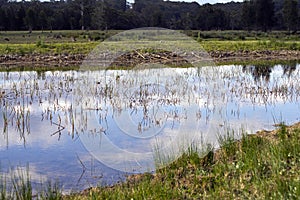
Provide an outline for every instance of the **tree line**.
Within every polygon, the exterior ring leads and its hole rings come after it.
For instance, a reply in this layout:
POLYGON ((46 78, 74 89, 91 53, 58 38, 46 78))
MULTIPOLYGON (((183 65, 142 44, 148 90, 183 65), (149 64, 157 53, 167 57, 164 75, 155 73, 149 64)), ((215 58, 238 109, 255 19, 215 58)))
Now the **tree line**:
POLYGON ((259 30, 266 31, 274 29, 281 30, 297 31, 299 27, 299 12, 300 0, 246 0, 243 2, 234 2, 223 4, 208 4, 200 5, 195 2, 192 3, 157 0, 136 0, 132 5, 125 0, 66 0, 54 1, 56 0, 44 1, 35 0, 29 1, 16 1, 0 0, 0 30, 79 30, 99 29, 103 30, 116 29, 121 30, 142 27, 162 27, 171 29, 196 30, 259 30))

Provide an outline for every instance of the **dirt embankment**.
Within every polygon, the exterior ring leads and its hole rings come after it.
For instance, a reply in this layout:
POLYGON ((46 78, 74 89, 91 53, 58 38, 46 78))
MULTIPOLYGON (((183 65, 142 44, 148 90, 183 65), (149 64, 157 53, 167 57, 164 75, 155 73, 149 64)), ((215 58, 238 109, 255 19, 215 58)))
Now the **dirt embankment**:
POLYGON ((73 65, 77 66, 81 64, 81 63, 84 59, 86 55, 80 54, 73 55, 65 54, 48 55, 40 54, 28 54, 26 55, 0 55, 0 67, 19 66, 69 66, 73 66, 73 65))
POLYGON ((242 60, 275 60, 273 59, 280 60, 296 60, 300 59, 300 51, 286 50, 276 50, 270 51, 272 50, 256 51, 250 51, 246 50, 244 51, 229 51, 225 52, 219 51, 213 51, 209 53, 213 59, 214 58, 217 61, 224 61, 229 60, 227 61, 242 60))
MULTIPOLYGON (((62 66, 60 67, 69 66, 78 66, 82 63, 86 56, 85 54, 58 54, 54 55, 36 54, 29 54, 27 55, 0 55, 0 68, 10 68, 14 66, 29 66, 33 67, 62 66)), ((300 59, 300 51, 283 50, 275 51, 263 50, 265 51, 214 51, 208 52, 212 59, 205 57, 205 60, 209 59, 216 62, 232 61, 255 60, 296 60, 300 59)), ((145 53, 134 52, 122 56, 116 59, 112 64, 119 66, 133 66, 142 63, 158 63, 170 65, 181 65, 185 66, 190 63, 181 57, 171 52, 145 53)))

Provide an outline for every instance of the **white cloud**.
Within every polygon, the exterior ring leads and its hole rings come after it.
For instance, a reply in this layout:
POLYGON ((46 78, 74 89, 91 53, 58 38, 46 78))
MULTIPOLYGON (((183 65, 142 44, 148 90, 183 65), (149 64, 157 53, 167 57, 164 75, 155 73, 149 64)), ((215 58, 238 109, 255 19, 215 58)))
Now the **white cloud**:
MULTIPOLYGON (((169 1, 174 1, 183 2, 181 1, 190 2, 197 2, 202 5, 203 4, 208 3, 212 4, 219 3, 225 3, 233 1, 231 0, 171 0, 169 1)), ((236 2, 241 2, 244 0, 233 0, 236 2)), ((135 1, 133 0, 128 0, 128 2, 132 3, 135 1)))

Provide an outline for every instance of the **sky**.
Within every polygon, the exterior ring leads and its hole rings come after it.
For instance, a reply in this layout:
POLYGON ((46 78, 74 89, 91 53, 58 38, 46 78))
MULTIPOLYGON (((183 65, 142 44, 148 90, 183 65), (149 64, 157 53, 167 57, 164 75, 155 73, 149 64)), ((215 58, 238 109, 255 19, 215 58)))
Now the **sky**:
MULTIPOLYGON (((219 3, 225 3, 233 1, 231 0, 170 0, 173 1, 181 1, 190 2, 194 2, 194 1, 199 3, 200 5, 203 4, 208 3, 212 4, 219 3)), ((236 2, 241 2, 244 0, 233 0, 236 2)), ((128 0, 128 2, 132 2, 131 3, 135 1, 133 0, 128 0)))

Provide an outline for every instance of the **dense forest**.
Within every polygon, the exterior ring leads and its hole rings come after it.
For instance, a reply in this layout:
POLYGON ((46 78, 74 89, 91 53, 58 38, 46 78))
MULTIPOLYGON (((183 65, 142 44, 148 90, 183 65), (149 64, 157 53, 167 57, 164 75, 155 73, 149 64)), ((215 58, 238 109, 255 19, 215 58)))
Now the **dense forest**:
POLYGON ((163 27, 173 29, 182 29, 187 30, 191 29, 204 30, 260 30, 264 31, 273 30, 282 30, 297 31, 299 27, 299 14, 300 0, 246 0, 243 2, 232 2, 224 4, 208 4, 200 5, 195 2, 192 3, 157 0, 136 0, 131 4, 124 0, 66 0, 54 1, 56 0, 44 1, 35 0, 29 1, 18 1, 0 0, 0 30, 26 30, 30 31, 35 30, 77 30, 102 29, 100 30, 116 29, 121 30, 142 27, 163 27))

